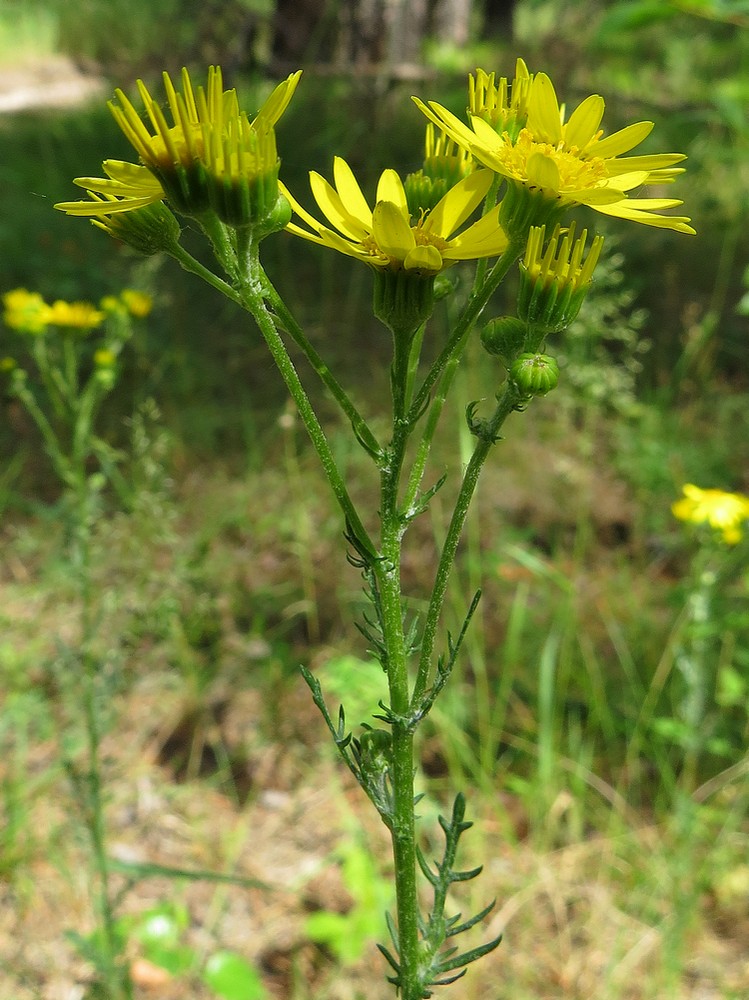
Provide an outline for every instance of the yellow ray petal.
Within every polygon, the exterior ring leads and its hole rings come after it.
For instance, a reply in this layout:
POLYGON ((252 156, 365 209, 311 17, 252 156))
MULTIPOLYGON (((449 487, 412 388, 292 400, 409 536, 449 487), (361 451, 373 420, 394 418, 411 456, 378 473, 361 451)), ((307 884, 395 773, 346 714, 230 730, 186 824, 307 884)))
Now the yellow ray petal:
POLYGON ((461 145, 466 146, 475 139, 473 132, 458 118, 447 109, 435 102, 430 102, 428 106, 417 97, 413 97, 412 99, 429 120, 433 122, 437 127, 446 132, 461 145))
POLYGON ((599 129, 605 106, 603 98, 598 95, 591 95, 578 106, 572 114, 564 129, 564 139, 566 148, 575 146, 582 150, 593 138, 599 129))
POLYGON ((360 240, 367 235, 367 231, 359 220, 352 215, 343 203, 337 191, 319 174, 315 172, 310 172, 310 184, 314 196, 320 208, 331 223, 345 235, 355 240, 360 240))
POLYGON ((371 230, 372 222, 372 212, 348 163, 342 157, 334 157, 334 174, 335 184, 342 201, 346 206, 350 213, 356 217, 367 227, 371 230))
POLYGON ((397 206, 403 216, 407 219, 409 214, 406 196, 402 181, 396 171, 392 169, 386 169, 382 174, 378 183, 376 197, 377 202, 385 201, 390 202, 397 206))
POLYGON ((662 216, 647 212, 632 209, 626 199, 612 205, 596 206, 596 210, 604 214, 652 226, 658 228, 664 228, 691 235, 696 235, 694 228, 689 224, 691 220, 687 217, 670 216, 662 216))
POLYGON ((373 213, 373 234, 378 248, 389 257, 402 261, 406 256, 416 245, 414 234, 407 220, 400 208, 395 203, 388 201, 378 201, 373 213))
POLYGON ((560 187, 560 177, 559 170, 555 162, 551 157, 539 152, 534 152, 528 158, 526 168, 528 181, 530 185, 551 191, 558 192, 560 187))
POLYGON ((493 179, 492 172, 485 168, 474 172, 462 180, 448 191, 429 214, 424 223, 424 230, 447 238, 471 215, 488 193, 493 179))
POLYGON ((408 252, 404 260, 404 266, 406 270, 417 270, 432 273, 440 271, 443 266, 443 260, 440 252, 434 245, 418 245, 408 252))
POLYGON ((539 73, 534 78, 530 88, 528 103, 528 118, 527 125, 536 140, 558 144, 562 138, 562 129, 559 103, 551 80, 546 73, 539 73))
POLYGON ((645 122, 634 123, 594 143, 586 152, 590 155, 606 158, 615 157, 630 150, 641 143, 650 133, 655 123, 645 121, 645 122))
POLYGON ((610 175, 637 170, 644 170, 651 171, 671 168, 675 164, 681 162, 686 158, 686 154, 663 154, 641 155, 626 157, 620 157, 607 161, 606 166, 610 175))

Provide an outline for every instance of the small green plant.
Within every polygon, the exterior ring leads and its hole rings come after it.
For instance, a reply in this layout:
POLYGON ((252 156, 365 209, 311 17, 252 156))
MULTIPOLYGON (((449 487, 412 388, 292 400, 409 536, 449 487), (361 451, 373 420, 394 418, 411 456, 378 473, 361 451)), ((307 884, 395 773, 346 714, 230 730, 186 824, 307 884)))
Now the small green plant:
POLYGON ((374 860, 359 837, 353 836, 341 841, 334 854, 340 860, 343 883, 353 900, 353 906, 345 914, 321 910, 312 914, 306 922, 305 930, 311 940, 328 947, 339 962, 344 965, 359 960, 367 947, 384 931, 384 914, 392 904, 392 886, 378 871, 374 860))
POLYGON ((189 916, 185 908, 174 902, 160 904, 132 918, 122 918, 119 922, 123 932, 137 947, 140 956, 156 967, 164 970, 172 977, 178 978, 197 971, 200 979, 219 1000, 267 1000, 268 996, 257 969, 239 954, 228 950, 216 950, 205 958, 183 941, 189 923, 189 916))
MULTIPOLYGON (((492 903, 465 919, 452 911, 451 887, 477 877, 482 868, 460 869, 457 857, 461 836, 470 828, 462 792, 440 823, 444 845, 439 859, 425 858, 417 832, 415 735, 447 687, 480 599, 480 591, 468 600, 458 629, 442 629, 449 580, 481 472, 508 420, 554 390, 560 377, 555 342, 577 317, 591 285, 603 242, 564 219, 569 210, 583 204, 605 215, 690 234, 689 218, 667 214, 679 200, 628 196, 641 185, 671 183, 681 171, 682 154, 627 155, 649 136, 653 123, 640 122, 605 137, 601 126, 604 98, 590 95, 566 118, 550 78, 518 61, 512 81, 479 70, 469 78, 469 125, 435 102, 414 101, 428 120, 423 167, 403 180, 393 168, 382 171, 373 208, 345 159, 334 158, 332 185, 315 171, 309 178, 323 221, 316 219, 280 181, 275 127, 292 99, 302 74, 293 73, 275 89, 253 119, 241 110, 235 90, 225 90, 220 69, 211 67, 206 87, 194 87, 186 69, 178 88, 165 73, 167 111, 140 81, 145 119, 121 90, 109 107, 140 162, 104 161, 105 178, 78 178, 90 198, 57 206, 70 214, 92 219, 97 226, 146 255, 164 251, 252 317, 299 412, 341 513, 350 562, 362 572, 368 606, 359 627, 388 689, 366 719, 352 719, 344 703, 331 712, 319 678, 301 669, 342 760, 368 797, 391 836, 395 881, 395 915, 388 916, 389 941, 378 946, 388 965, 388 979, 404 1000, 422 1000, 465 974, 468 965, 497 948, 499 937, 462 949, 457 942, 488 916, 492 903), (363 414, 284 303, 261 262, 262 242, 283 231, 368 265, 374 280, 373 313, 392 337, 387 431, 363 414), (406 594, 402 579, 407 532, 446 485, 446 474, 432 480, 428 459, 468 341, 499 285, 518 266, 517 314, 489 319, 480 335, 495 388, 491 402, 460 399, 471 444, 427 594, 406 594), (288 351, 292 342, 325 386, 365 454, 379 495, 372 509, 358 504, 288 351), (218 274, 193 257, 183 246, 175 212, 202 230, 216 258, 218 274), (450 333, 421 360, 435 303, 454 299, 450 333), (471 265, 474 277, 467 296, 457 293, 448 270, 471 265)), ((555 636, 550 634, 538 711, 551 715, 555 636)), ((547 775, 551 748, 540 753, 539 768, 547 775)))

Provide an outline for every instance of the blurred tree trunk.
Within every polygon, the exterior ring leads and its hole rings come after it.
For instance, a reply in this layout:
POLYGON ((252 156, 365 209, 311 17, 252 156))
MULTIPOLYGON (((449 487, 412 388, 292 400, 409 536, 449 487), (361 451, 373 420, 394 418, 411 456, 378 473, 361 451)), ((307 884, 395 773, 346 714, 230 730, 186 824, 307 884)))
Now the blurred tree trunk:
POLYGON ((432 37, 459 47, 470 43, 474 0, 330 0, 326 5, 317 0, 276 0, 273 55, 285 63, 320 62, 342 68, 386 67, 396 76, 410 75, 422 65, 423 47, 426 39, 432 37))
POLYGON ((473 4, 471 0, 438 0, 434 5, 433 22, 433 34, 436 39, 443 42, 451 43, 457 47, 466 46, 471 39, 471 17, 473 4))
POLYGON ((499 37, 504 41, 511 42, 513 38, 513 23, 516 0, 484 0, 483 18, 484 24, 484 38, 499 37))

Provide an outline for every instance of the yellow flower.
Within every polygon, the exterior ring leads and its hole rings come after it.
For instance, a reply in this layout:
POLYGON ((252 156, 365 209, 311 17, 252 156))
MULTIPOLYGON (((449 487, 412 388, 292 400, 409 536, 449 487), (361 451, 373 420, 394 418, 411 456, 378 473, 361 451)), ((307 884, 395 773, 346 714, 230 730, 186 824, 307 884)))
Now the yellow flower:
POLYGON ((22 288, 18 288, 5 293, 2 297, 4 308, 3 320, 7 327, 25 333, 38 334, 44 331, 49 322, 47 318, 48 307, 39 293, 29 291, 22 288))
POLYGON ((674 166, 686 157, 676 153, 623 156, 643 141, 654 127, 652 122, 637 122, 605 138, 600 127, 605 105, 602 97, 594 94, 585 99, 565 122, 552 82, 546 74, 541 73, 532 78, 527 95, 527 121, 516 137, 509 131, 497 132, 481 115, 471 114, 470 128, 440 104, 413 99, 425 115, 485 165, 507 179, 509 183, 543 194, 546 199, 562 206, 587 205, 601 213, 690 234, 695 233, 687 217, 659 215, 659 211, 683 204, 680 200, 656 198, 629 198, 628 192, 645 184, 671 182, 682 170, 674 166))
POLYGON ((520 284, 518 300, 518 316, 550 332, 563 330, 573 322, 590 287, 594 270, 599 258, 604 237, 595 236, 589 251, 583 261, 587 239, 587 229, 576 240, 576 228, 574 222, 566 229, 556 227, 544 250, 545 227, 532 227, 529 232, 525 255, 520 265, 520 284))
POLYGON ((145 318, 152 311, 153 305, 153 298, 149 294, 131 289, 126 289, 122 291, 120 298, 131 315, 136 318, 145 318))
POLYGON ((349 166, 342 158, 336 157, 334 163, 335 188, 316 172, 310 174, 311 187, 318 205, 337 232, 318 222, 283 189, 295 212, 310 228, 305 229, 291 222, 287 228, 293 233, 318 244, 330 247, 380 269, 402 270, 425 274, 434 274, 460 260, 497 256, 505 250, 508 239, 498 223, 498 211, 496 207, 468 228, 454 235, 484 199, 492 183, 491 171, 484 170, 473 172, 450 189, 431 211, 422 213, 415 221, 411 215, 402 181, 394 170, 385 170, 379 179, 374 210, 370 208, 349 166))
POLYGON ((743 536, 742 526, 749 518, 749 497, 736 493, 730 493, 715 489, 703 490, 691 484, 685 484, 683 488, 684 497, 672 504, 672 513, 680 520, 695 524, 707 524, 714 530, 721 533, 723 541, 730 545, 738 543, 743 536))
POLYGON ((91 302, 70 302, 58 300, 44 310, 47 324, 81 330, 89 330, 99 326, 105 317, 105 313, 97 309, 91 302))
MULTIPOLYGON (((141 80, 136 82, 147 116, 145 123, 122 90, 115 90, 116 100, 107 104, 121 129, 139 155, 141 165, 108 159, 103 165, 107 178, 78 178, 73 182, 88 191, 91 201, 63 202, 54 207, 73 215, 88 216, 106 219, 102 227, 109 231, 107 220, 114 214, 132 211, 165 199, 177 210, 187 214, 197 214, 209 208, 214 193, 220 192, 218 214, 228 196, 221 188, 237 183, 244 186, 238 197, 247 201, 246 186, 278 171, 274 127, 290 102, 302 72, 292 74, 275 88, 252 122, 240 109, 235 89, 224 90, 221 69, 213 66, 208 71, 207 86, 194 88, 188 72, 184 68, 181 75, 182 91, 177 91, 168 73, 163 74, 169 118, 141 80)), ((274 204, 277 193, 273 175, 270 196, 274 204)), ((236 211, 234 202, 229 198, 231 212, 236 211)))
POLYGON ((227 176, 255 179, 278 167, 273 129, 290 102, 302 72, 292 74, 275 88, 252 122, 240 110, 235 90, 224 90, 220 66, 209 68, 206 90, 199 86, 195 91, 186 68, 182 72, 182 90, 177 92, 167 72, 163 77, 171 123, 140 79, 137 84, 151 128, 147 127, 125 94, 119 88, 115 92, 118 103, 109 102, 110 110, 125 135, 137 151, 143 163, 150 168, 166 190, 168 198, 178 210, 190 213, 207 207, 206 171, 223 180, 227 176))

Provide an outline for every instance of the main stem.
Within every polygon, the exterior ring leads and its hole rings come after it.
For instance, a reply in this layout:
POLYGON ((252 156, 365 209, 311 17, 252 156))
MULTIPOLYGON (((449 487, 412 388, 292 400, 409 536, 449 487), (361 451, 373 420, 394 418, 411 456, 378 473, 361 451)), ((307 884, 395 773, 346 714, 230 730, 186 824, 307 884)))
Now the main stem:
POLYGON ((394 336, 394 354, 391 379, 393 402, 393 435, 389 450, 389 460, 381 470, 381 558, 375 566, 382 612, 382 629, 387 658, 386 663, 392 721, 392 765, 393 813, 391 831, 395 872, 400 974, 399 984, 403 1000, 420 1000, 423 994, 419 965, 419 907, 417 894, 414 795, 414 754, 413 731, 408 721, 410 698, 408 671, 408 651, 405 640, 400 575, 402 539, 405 527, 398 501, 400 478, 409 428, 404 418, 407 402, 405 393, 412 333, 394 336))

